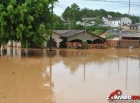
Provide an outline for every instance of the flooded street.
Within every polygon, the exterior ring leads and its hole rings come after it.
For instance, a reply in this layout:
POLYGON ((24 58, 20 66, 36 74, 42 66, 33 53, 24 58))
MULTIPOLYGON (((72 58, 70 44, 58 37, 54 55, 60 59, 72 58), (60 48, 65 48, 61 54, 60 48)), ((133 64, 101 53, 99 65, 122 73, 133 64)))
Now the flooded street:
POLYGON ((107 97, 114 91, 118 89, 122 90, 122 95, 140 95, 140 49, 92 49, 88 50, 76 49, 56 49, 52 52, 47 52, 45 49, 41 51, 40 49, 28 49, 28 51, 18 48, 14 48, 12 52, 10 48, 5 48, 0 54, 0 103, 109 103, 107 97))

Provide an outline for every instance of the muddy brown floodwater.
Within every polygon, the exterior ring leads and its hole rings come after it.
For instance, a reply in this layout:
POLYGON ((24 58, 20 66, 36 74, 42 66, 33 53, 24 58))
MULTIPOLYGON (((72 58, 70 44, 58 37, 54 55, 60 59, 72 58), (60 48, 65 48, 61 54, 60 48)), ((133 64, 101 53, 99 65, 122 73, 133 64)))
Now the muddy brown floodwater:
POLYGON ((107 49, 101 50, 93 49, 89 50, 65 49, 56 49, 52 52, 47 52, 45 49, 41 51, 40 49, 28 49, 28 51, 19 48, 15 48, 11 52, 10 48, 6 48, 1 51, 0 56, 0 103, 108 103, 107 96, 115 90, 120 89, 124 95, 140 95, 140 49, 107 49))

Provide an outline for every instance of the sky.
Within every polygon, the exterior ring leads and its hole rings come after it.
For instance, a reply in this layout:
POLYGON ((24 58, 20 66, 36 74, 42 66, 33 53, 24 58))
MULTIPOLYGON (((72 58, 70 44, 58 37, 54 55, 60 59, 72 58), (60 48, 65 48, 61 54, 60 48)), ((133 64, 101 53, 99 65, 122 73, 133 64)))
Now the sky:
MULTIPOLYGON (((55 3, 54 8, 54 13, 58 15, 59 16, 61 16, 65 9, 69 6, 71 6, 71 4, 76 3, 80 8, 80 9, 84 8, 88 8, 93 10, 98 9, 103 9, 107 11, 111 11, 118 12, 125 14, 128 14, 129 10, 129 0, 59 0, 57 1, 59 2, 55 3)), ((130 0, 130 15, 140 16, 140 0, 130 0)))

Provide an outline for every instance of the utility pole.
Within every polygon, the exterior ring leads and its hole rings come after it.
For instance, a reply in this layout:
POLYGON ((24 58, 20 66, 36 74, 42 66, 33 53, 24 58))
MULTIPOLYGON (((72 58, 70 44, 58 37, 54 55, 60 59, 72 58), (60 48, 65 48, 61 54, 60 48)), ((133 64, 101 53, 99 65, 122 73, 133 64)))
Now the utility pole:
POLYGON ((129 7, 128 14, 130 17, 130 0, 129 1, 129 7))
POLYGON ((86 39, 86 17, 84 22, 85 28, 85 41, 86 39))
MULTIPOLYGON (((51 27, 51 31, 50 40, 50 44, 49 51, 52 51, 52 26, 51 27)), ((52 17, 53 15, 53 2, 52 4, 52 17)), ((53 23, 53 19, 51 22, 51 25, 53 23)))
POLYGON ((70 31, 70 19, 68 17, 68 28, 70 31))

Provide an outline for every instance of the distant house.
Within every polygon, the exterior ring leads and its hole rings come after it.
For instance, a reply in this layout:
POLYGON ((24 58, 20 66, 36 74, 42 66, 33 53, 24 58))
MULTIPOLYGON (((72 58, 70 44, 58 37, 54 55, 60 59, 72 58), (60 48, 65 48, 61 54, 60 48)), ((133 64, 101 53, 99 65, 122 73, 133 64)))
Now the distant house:
POLYGON ((126 17, 117 17, 113 18, 112 16, 108 15, 108 17, 102 17, 103 21, 105 26, 116 27, 122 27, 122 25, 127 24, 131 24, 132 22, 132 20, 130 18, 126 17))
POLYGON ((92 17, 88 18, 82 18, 82 21, 79 21, 75 23, 81 25, 86 26, 93 26, 95 24, 94 20, 95 22, 96 18, 92 17))
POLYGON ((140 24, 133 24, 131 25, 130 26, 130 30, 132 30, 138 32, 140 31, 140 24))
MULTIPOLYGON (((66 47, 66 42, 82 42, 82 40, 87 40, 88 44, 96 44, 96 43, 100 44, 104 43, 105 39, 94 34, 86 31, 85 33, 85 30, 53 30, 52 38, 53 38, 52 46, 55 47, 59 47, 57 48, 62 47, 66 47)), ((50 40, 47 44, 48 48, 50 44, 50 40)))
POLYGON ((113 41, 114 40, 119 40, 123 39, 128 40, 140 40, 140 33, 131 31, 127 31, 113 30, 109 30, 105 32, 99 35, 101 36, 99 37, 106 38, 106 36, 110 34, 114 35, 113 41))
POLYGON ((122 28, 123 31, 127 31, 136 32, 140 32, 140 24, 133 24, 129 25, 123 25, 122 28))

